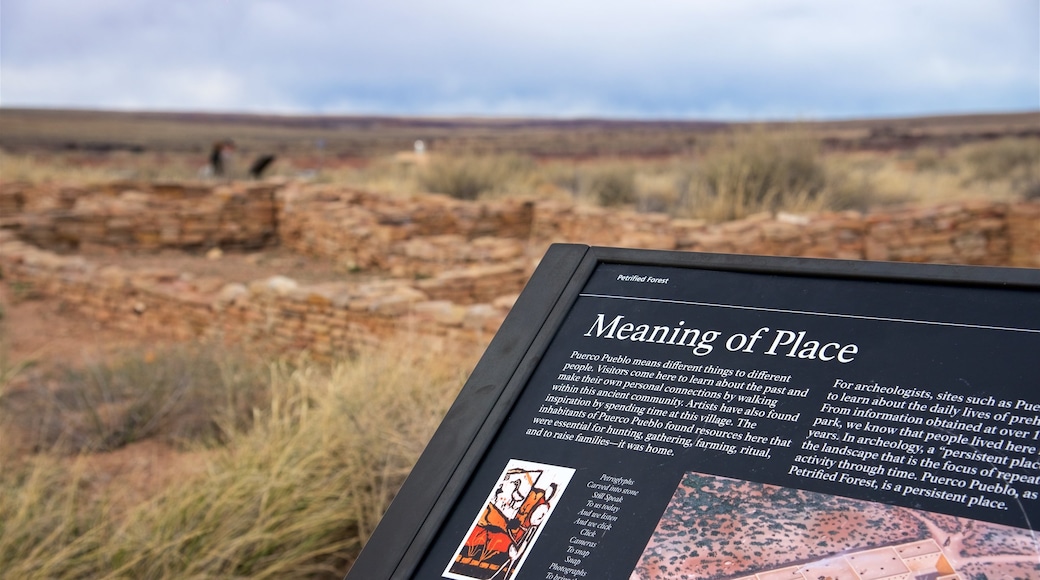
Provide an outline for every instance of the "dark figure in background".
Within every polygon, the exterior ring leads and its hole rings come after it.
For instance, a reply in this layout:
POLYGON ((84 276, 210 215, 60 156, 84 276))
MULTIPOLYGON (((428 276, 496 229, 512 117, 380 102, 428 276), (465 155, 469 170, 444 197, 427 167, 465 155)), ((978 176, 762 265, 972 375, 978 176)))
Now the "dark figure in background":
POLYGON ((229 139, 215 142, 211 151, 209 159, 209 164, 212 176, 223 176, 225 169, 225 162, 232 154, 235 148, 234 142, 229 139))
POLYGON ((267 154, 259 157, 254 161, 249 170, 250 177, 254 179, 260 179, 263 173, 271 164, 275 160, 276 156, 271 154, 267 154))

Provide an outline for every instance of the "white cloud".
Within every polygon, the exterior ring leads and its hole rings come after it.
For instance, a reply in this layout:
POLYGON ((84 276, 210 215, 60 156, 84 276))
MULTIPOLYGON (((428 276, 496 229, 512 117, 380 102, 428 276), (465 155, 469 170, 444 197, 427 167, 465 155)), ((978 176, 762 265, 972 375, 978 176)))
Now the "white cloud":
POLYGON ((161 108, 329 111, 416 114, 512 114, 562 116, 799 116, 808 111, 823 116, 841 116, 1040 108, 1040 34, 1037 29, 1040 10, 1034 2, 901 0, 849 3, 808 0, 732 0, 727 2, 548 0, 507 3, 444 0, 434 3, 405 0, 371 3, 355 1, 204 0, 158 3, 141 0, 5 0, 2 33, 0 104, 161 108))

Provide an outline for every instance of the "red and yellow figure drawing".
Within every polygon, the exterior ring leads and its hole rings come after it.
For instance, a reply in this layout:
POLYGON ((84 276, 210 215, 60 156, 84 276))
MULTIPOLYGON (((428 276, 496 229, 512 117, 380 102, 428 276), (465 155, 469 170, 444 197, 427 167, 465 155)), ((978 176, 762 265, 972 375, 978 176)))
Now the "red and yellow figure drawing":
POLYGON ((573 474, 573 469, 550 465, 514 460, 509 461, 474 522, 444 573, 444 577, 459 580, 508 580, 518 572, 573 474))

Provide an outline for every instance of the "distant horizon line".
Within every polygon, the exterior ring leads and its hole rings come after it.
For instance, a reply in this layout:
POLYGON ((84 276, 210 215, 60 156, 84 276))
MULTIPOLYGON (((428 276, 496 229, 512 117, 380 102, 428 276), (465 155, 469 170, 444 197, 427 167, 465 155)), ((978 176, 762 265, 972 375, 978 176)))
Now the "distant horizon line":
POLYGON ((747 119, 734 118, 730 119, 677 117, 563 116, 472 114, 411 114, 389 113, 328 113, 316 112, 231 110, 123 108, 7 105, 0 104, 0 111, 54 113, 175 116, 279 118, 312 119, 362 119, 443 122, 490 122, 494 123, 531 122, 548 124, 594 122, 628 124, 682 124, 727 125, 844 123, 848 122, 923 119, 945 119, 979 117, 1010 117, 1032 115, 1040 115, 1040 109, 964 112, 935 112, 912 114, 818 117, 807 117, 747 119))

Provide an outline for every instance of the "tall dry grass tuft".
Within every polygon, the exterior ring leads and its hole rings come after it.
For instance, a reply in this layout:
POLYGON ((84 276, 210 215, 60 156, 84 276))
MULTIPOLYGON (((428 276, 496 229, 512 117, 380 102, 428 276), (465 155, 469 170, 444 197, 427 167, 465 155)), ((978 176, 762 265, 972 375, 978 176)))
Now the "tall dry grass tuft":
POLYGON ((820 160, 818 143, 806 134, 794 131, 781 133, 758 129, 753 131, 733 134, 731 143, 711 148, 699 163, 687 199, 689 211, 697 217, 714 221, 737 219, 757 212, 784 209, 801 209, 813 205, 822 195, 826 186, 826 171, 820 160))
POLYGON ((517 182, 525 181, 534 168, 534 163, 530 158, 518 155, 464 155, 456 157, 434 157, 424 166, 419 174, 420 185, 430 192, 446 194, 457 199, 474 200, 483 194, 494 193, 501 193, 517 182))
POLYGON ((615 166, 611 165, 585 172, 584 187, 588 195, 597 201, 600 206, 611 207, 631 204, 636 201, 636 193, 635 171, 623 163, 615 166))
POLYGON ((568 199, 591 205, 606 207, 629 206, 641 211, 664 211, 668 209, 647 201, 659 192, 651 186, 649 194, 645 185, 648 181, 658 180, 668 161, 645 161, 641 162, 615 157, 604 157, 593 160, 557 160, 540 163, 531 181, 542 196, 568 199))
MULTIPOLYGON (((234 430, 203 472, 158 492, 151 501, 120 513, 109 508, 104 496, 89 499, 77 492, 83 484, 72 470, 53 469, 60 460, 51 454, 5 465, 0 471, 0 578, 180 578, 184 577, 339 578, 346 571, 399 487, 461 385, 465 369, 451 357, 414 352, 415 344, 386 348, 331 365, 274 363, 267 367, 269 395, 266 405, 254 411, 250 426, 234 430)), ((108 493, 120 493, 116 483, 108 493)))
POLYGON ((26 462, 16 461, 0 453, 0 578, 81 578, 100 577, 105 563, 99 559, 105 542, 113 538, 117 530, 115 521, 108 517, 108 506, 106 501, 87 498, 83 469, 78 465, 68 466, 53 456, 36 457, 26 462))
POLYGON ((968 147, 965 152, 966 165, 970 172, 969 180, 986 182, 1009 181, 1012 191, 1031 197, 1040 195, 1040 139, 1025 139, 1005 138, 993 142, 978 144, 968 147))

